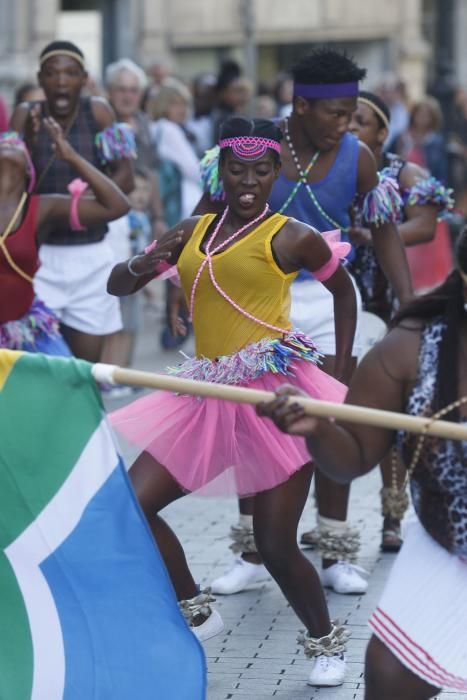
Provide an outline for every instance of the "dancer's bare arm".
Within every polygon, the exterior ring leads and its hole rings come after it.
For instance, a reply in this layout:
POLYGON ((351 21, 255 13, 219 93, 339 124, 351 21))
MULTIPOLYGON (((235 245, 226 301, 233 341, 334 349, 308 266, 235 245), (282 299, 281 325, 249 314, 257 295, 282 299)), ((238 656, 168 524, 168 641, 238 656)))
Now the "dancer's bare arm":
MULTIPOLYGON (((45 119, 44 123, 53 142, 57 158, 67 161, 83 180, 87 182, 95 198, 82 196, 77 203, 77 210, 79 223, 85 226, 107 222, 123 216, 129 209, 128 199, 112 180, 97 169, 91 163, 80 156, 66 139, 60 126, 52 117, 45 119)), ((40 199, 38 229, 38 242, 44 242, 49 232, 60 226, 67 225, 69 221, 72 197, 68 195, 50 194, 52 195, 41 195, 40 199)))
MULTIPOLYGON (((406 204, 404 208, 406 220, 398 226, 399 234, 405 246, 410 246, 431 241, 435 237, 438 209, 435 205, 427 204, 420 204, 410 205, 406 204)), ((428 173, 417 165, 413 163, 405 163, 400 175, 400 185, 402 190, 409 190, 418 180, 428 178, 428 173)), ((351 241, 356 245, 372 245, 373 243, 370 229, 363 227, 352 227, 349 231, 351 241)))
MULTIPOLYGON (((321 235, 311 227, 293 219, 289 220, 273 241, 273 249, 281 269, 285 272, 293 272, 304 268, 312 272, 316 272, 329 262, 331 255, 331 250, 321 235)), ((351 279, 340 263, 333 274, 326 280, 322 282, 334 297, 334 310, 336 337, 336 354, 335 377, 348 384, 352 370, 351 354, 356 325, 356 298, 351 279)), ((310 307, 310 313, 314 312, 310 307)))
MULTIPOLYGON (((391 223, 383 223, 378 226, 370 225, 370 229, 376 256, 383 271, 394 289, 397 297, 402 304, 408 301, 412 298, 412 287, 408 265, 404 247, 395 224, 391 223)), ((358 194, 365 195, 378 185, 378 177, 376 163, 373 155, 368 147, 360 142, 358 170, 358 194)))
MULTIPOLYGON (((400 235, 405 246, 410 246, 431 241, 435 236, 438 212, 437 207, 429 204, 417 205, 405 205, 405 212, 407 220, 398 227, 400 235)), ((428 173, 414 163, 406 163, 401 173, 400 179, 401 189, 408 190, 413 187, 419 179, 424 179, 428 177, 428 173)))
MULTIPOLYGON (((287 403, 286 397, 299 394, 296 387, 283 386, 277 399, 269 404, 263 404, 258 408, 258 412, 271 418, 285 432, 305 436, 309 450, 321 470, 337 482, 346 483, 370 471, 388 451, 394 440, 394 431, 365 425, 317 418, 305 415, 302 407, 292 402, 287 403)), ((412 321, 408 326, 395 328, 367 354, 354 373, 345 403, 372 408, 400 412, 404 410, 408 394, 416 378, 421 329, 412 321)))
POLYGON ((131 268, 135 274, 131 273, 128 266, 129 261, 127 260, 114 266, 107 284, 107 290, 111 295, 122 296, 131 294, 142 288, 159 275, 158 266, 162 261, 172 265, 176 264, 184 247, 191 236, 199 217, 193 217, 183 221, 165 233, 158 242, 156 247, 147 253, 143 252, 132 259, 131 268))

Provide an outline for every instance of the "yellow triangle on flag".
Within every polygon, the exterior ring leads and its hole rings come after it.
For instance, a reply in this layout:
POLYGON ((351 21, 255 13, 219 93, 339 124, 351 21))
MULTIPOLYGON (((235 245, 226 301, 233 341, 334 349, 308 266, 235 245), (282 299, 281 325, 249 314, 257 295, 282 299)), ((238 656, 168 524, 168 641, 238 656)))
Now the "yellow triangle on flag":
POLYGON ((0 349, 0 391, 2 390, 14 365, 20 356, 24 354, 22 351, 15 351, 3 349, 0 349))

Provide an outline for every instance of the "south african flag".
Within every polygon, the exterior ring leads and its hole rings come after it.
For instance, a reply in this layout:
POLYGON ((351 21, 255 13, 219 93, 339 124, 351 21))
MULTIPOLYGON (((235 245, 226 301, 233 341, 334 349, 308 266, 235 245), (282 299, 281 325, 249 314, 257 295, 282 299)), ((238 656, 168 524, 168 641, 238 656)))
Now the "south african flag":
POLYGON ((0 350, 0 700, 197 700, 205 697, 205 664, 202 649, 181 616, 168 575, 132 491, 108 424, 88 362, 0 350))

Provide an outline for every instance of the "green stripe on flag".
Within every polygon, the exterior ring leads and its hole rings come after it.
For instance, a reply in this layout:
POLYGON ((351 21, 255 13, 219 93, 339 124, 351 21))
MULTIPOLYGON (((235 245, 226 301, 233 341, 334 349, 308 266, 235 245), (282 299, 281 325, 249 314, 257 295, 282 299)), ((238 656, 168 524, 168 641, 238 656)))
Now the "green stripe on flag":
POLYGON ((2 631, 0 638, 0 700, 28 700, 31 696, 33 672, 33 651, 28 616, 17 580, 4 551, 34 521, 68 478, 86 445, 102 420, 102 406, 100 396, 91 374, 91 365, 86 362, 24 353, 18 356, 13 365, 6 351, 0 350, 0 366, 5 370, 2 374, 4 382, 0 392, 0 423, 1 429, 0 458, 0 616, 2 631))
POLYGON ((32 643, 27 614, 21 593, 15 575, 9 562, 5 555, 0 554, 0 586, 2 593, 2 598, 0 606, 2 620, 1 624, 0 645, 0 698, 6 700, 26 700, 31 697, 33 665, 33 658, 32 643), (9 663, 4 663, 7 658, 9 663))
POLYGON ((50 359, 43 355, 23 354, 14 365, 0 394, 0 423, 2 434, 0 450, 0 509, 10 528, 10 533, 0 533, 0 546, 3 550, 35 519, 68 477, 85 446, 102 419, 101 402, 94 399, 99 393, 91 374, 91 365, 82 361, 54 358, 50 359), (13 416, 23 416, 21 424, 17 424, 13 416), (43 439, 52 433, 54 437, 53 442, 43 439), (18 492, 21 492, 21 505, 18 504, 18 492), (51 382, 51 374, 55 375, 56 381, 51 382))

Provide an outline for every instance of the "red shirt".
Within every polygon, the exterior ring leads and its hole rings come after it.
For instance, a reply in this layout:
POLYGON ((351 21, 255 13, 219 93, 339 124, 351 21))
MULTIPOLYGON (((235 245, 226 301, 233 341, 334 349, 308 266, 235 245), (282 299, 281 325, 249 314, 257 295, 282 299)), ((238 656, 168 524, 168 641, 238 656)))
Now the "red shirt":
MULTIPOLYGON (((7 237, 6 242, 7 249, 17 266, 32 278, 39 267, 38 250, 36 239, 38 208, 40 197, 36 195, 31 197, 28 202, 26 213, 20 226, 7 237)), ((0 323, 18 319, 26 313, 32 304, 34 297, 34 290, 32 284, 19 275, 9 264, 1 248, 0 249, 0 323)))

